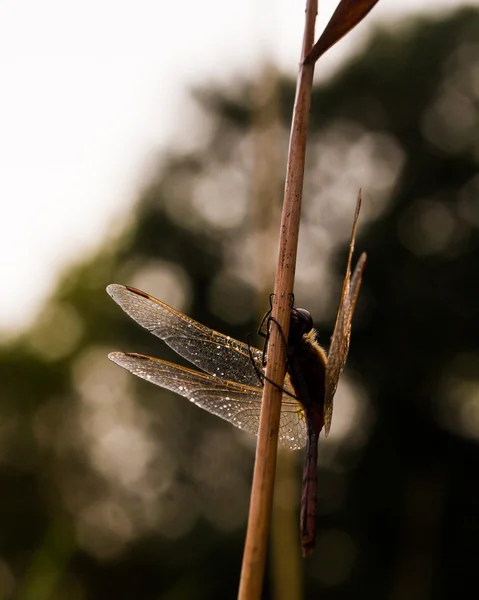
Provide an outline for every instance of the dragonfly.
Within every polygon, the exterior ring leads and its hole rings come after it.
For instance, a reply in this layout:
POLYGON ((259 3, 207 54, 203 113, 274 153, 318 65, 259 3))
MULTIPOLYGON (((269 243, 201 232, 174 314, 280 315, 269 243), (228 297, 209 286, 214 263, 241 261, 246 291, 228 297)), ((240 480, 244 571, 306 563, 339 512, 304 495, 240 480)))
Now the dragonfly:
POLYGON ((317 461, 319 436, 324 426, 326 438, 330 431, 333 411, 333 401, 340 376, 344 368, 349 350, 351 331, 351 324, 360 288, 367 255, 362 253, 351 276, 351 267, 361 201, 361 190, 358 197, 350 241, 348 259, 339 308, 329 350, 327 354, 318 342, 311 315, 306 309, 292 308, 291 312, 287 354, 287 372, 296 397, 304 412, 307 432, 306 439, 306 450, 303 471, 300 519, 301 544, 303 556, 307 556, 314 550, 316 533, 317 483, 317 461))
MULTIPOLYGON (((108 355, 109 359, 138 377, 183 396, 200 407, 228 421, 240 429, 254 434, 258 433, 262 399, 265 364, 263 351, 205 326, 147 293, 132 287, 118 284, 112 284, 107 287, 108 294, 137 323, 162 340, 178 354, 197 367, 200 371, 141 354, 128 352, 113 352, 108 355)), ((300 523, 302 549, 305 556, 314 549, 316 514, 317 462, 318 437, 324 426, 326 436, 330 430, 334 396, 348 353, 352 318, 361 282, 367 255, 362 254, 351 277, 351 264, 361 199, 359 194, 352 230, 347 267, 335 326, 328 355, 318 344, 310 313, 304 309, 292 308, 287 357, 287 372, 283 386, 279 433, 279 446, 294 450, 306 447, 306 456, 304 465, 300 523)))

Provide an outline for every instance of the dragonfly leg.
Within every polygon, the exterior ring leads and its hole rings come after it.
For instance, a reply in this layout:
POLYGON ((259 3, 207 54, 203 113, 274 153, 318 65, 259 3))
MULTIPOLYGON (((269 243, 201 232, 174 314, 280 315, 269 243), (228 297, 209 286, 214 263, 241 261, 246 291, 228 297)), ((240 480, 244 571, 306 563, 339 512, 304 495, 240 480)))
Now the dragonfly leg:
MULTIPOLYGON (((288 391, 278 384, 270 379, 266 377, 265 373, 260 371, 254 358, 251 349, 250 339, 251 335, 248 335, 247 337, 249 356, 254 369, 262 386, 264 385, 264 381, 266 380, 278 389, 279 389, 285 394, 295 399, 297 399, 295 395, 288 391)), ((267 333, 263 355, 262 363, 264 367, 266 363, 265 359, 266 355, 267 345, 269 337, 269 325, 268 327, 268 335, 267 333)), ((287 347, 283 332, 276 320, 272 317, 268 317, 268 323, 271 321, 275 322, 278 326, 280 330, 283 341, 286 347, 287 347)), ((268 314, 268 312, 263 319, 262 322, 263 323, 268 314)))

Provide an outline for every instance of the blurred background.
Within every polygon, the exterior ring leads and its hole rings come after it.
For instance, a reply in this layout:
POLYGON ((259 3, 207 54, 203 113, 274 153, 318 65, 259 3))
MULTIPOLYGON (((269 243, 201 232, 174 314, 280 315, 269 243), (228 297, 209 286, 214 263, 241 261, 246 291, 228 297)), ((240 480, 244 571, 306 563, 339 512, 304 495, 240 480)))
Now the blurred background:
MULTIPOLYGON (((243 340, 256 329, 273 285, 285 163, 303 21, 303 5, 264 3, 259 13, 253 1, 224 14, 213 1, 202 6, 188 2, 162 12, 150 2, 71 6, 53 1, 44 4, 4 2, 0 21, 1 117, 1 302, 0 391, 0 600, 236 598, 256 440, 182 399, 143 382, 106 360, 111 349, 136 351, 180 362, 163 344, 129 319, 104 292, 108 282, 124 283, 143 289, 209 326, 243 340)), ((345 265, 347 244, 358 188, 364 189, 357 248, 368 252, 369 262, 354 322, 350 359, 338 390, 330 438, 320 440, 318 549, 306 562, 299 558, 298 512, 302 451, 280 454, 275 512, 264 598, 468 599, 478 584, 479 536, 479 312, 477 273, 479 257, 479 6, 452 2, 422 3, 422 13, 407 12, 413 2, 402 2, 402 12, 384 0, 350 36, 319 61, 313 103, 295 293, 296 304, 310 309, 325 347, 333 328, 345 265)), ((325 24, 336 3, 325 3, 320 23, 325 24)))

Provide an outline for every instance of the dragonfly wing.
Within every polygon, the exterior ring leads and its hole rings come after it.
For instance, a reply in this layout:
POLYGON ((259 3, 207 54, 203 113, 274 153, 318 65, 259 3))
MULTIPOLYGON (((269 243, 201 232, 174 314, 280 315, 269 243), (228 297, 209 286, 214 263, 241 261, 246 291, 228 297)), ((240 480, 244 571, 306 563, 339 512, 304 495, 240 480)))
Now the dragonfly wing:
POLYGON ((367 257, 365 253, 361 254, 351 279, 351 264, 354 248, 357 224, 361 202, 361 191, 358 198, 351 236, 348 260, 338 312, 327 360, 325 391, 325 435, 327 436, 330 430, 333 410, 333 402, 339 379, 346 362, 349 350, 351 330, 351 323, 357 300, 367 257))
POLYGON ((263 353, 259 349, 250 347, 246 344, 209 328, 190 318, 159 300, 137 289, 117 284, 107 286, 107 291, 126 313, 146 329, 164 341, 176 352, 199 368, 212 375, 253 386, 261 386, 256 370, 251 361, 251 355, 260 373, 264 370, 262 362, 263 353))
POLYGON ((338 319, 333 335, 329 352, 326 373, 325 408, 325 434, 328 435, 330 429, 333 409, 333 402, 339 379, 346 362, 349 350, 351 331, 351 323, 362 279, 363 270, 366 263, 366 254, 362 254, 356 266, 348 293, 348 301, 344 303, 341 308, 341 318, 338 319))
MULTIPOLYGON (((108 355, 111 360, 137 376, 159 386, 182 395, 200 407, 228 421, 237 427, 250 433, 257 434, 258 430, 262 398, 262 388, 226 380, 144 355, 132 353, 113 352, 108 355)), ((283 400, 280 424, 280 444, 293 450, 305 446, 306 430, 300 404, 294 399, 285 394, 283 400)))
POLYGON ((304 412, 300 404, 287 395, 283 394, 280 418, 279 437, 279 444, 283 447, 293 450, 302 448, 306 445, 307 435, 307 430, 305 416, 304 412))

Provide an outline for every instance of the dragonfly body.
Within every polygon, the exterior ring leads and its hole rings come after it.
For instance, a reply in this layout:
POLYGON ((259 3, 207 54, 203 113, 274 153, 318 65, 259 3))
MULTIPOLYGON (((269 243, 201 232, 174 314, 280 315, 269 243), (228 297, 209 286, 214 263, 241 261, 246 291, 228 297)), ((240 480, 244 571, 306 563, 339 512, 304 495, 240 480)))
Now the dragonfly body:
POLYGON ((288 343, 288 372, 296 397, 301 403, 305 413, 307 431, 306 452, 303 470, 300 524, 301 542, 303 555, 307 555, 314 549, 316 521, 317 485, 317 463, 318 441, 319 435, 324 425, 325 386, 327 359, 325 352, 316 341, 316 335, 310 313, 306 310, 292 308, 288 343))

